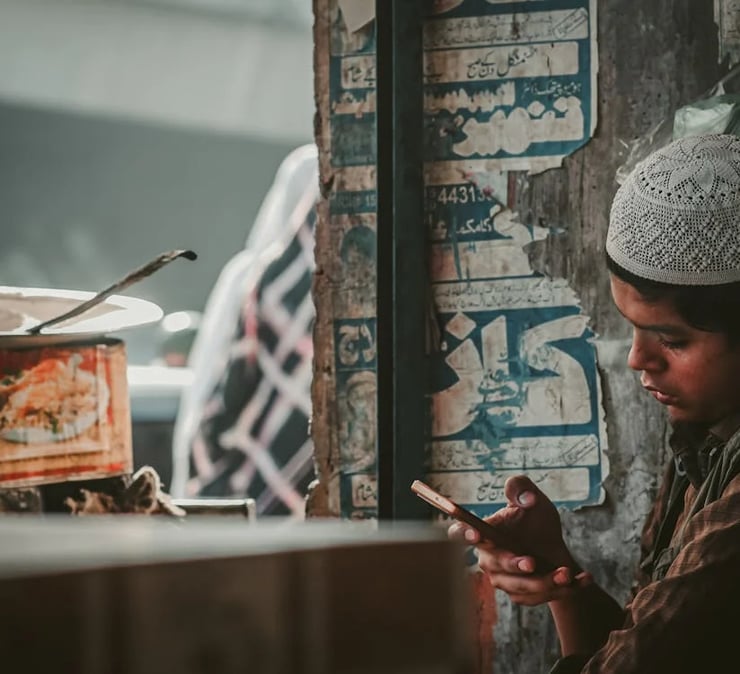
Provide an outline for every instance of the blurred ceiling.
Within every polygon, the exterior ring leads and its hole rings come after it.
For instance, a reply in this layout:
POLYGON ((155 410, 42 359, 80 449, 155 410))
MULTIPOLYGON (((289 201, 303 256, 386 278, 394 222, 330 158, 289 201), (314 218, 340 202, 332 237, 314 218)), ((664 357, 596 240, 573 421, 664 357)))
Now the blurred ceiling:
POLYGON ((293 142, 309 142, 313 133, 313 51, 311 2, 307 0, 0 0, 0 101, 104 116, 130 119, 293 142))

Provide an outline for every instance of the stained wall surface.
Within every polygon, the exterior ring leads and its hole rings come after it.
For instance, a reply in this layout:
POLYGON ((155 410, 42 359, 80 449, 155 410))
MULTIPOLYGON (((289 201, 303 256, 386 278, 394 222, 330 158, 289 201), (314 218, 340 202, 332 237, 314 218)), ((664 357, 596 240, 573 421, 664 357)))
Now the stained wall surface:
MULTIPOLYGON (((577 555, 598 581, 622 601, 629 595, 640 530, 665 465, 668 427, 658 403, 646 397, 626 363, 630 331, 611 303, 603 250, 611 199, 618 186, 615 177, 634 141, 713 85, 727 67, 718 61, 718 38, 712 1, 633 3, 615 0, 537 3, 539 10, 556 13, 567 8, 562 24, 549 23, 563 50, 550 55, 563 68, 548 75, 536 71, 539 45, 530 23, 498 9, 492 2, 435 3, 425 20, 425 173, 429 235, 432 329, 439 331, 430 351, 441 377, 429 394, 432 419, 427 476, 475 509, 491 512, 501 503, 500 485, 507 472, 523 469, 542 478, 541 485, 561 506, 566 535, 577 555), (538 406, 527 413, 547 416, 553 397, 565 416, 544 426, 526 418, 526 407, 511 394, 504 414, 481 416, 481 403, 500 403, 509 385, 537 401, 533 382, 548 378, 538 406), (526 101, 529 128, 547 136, 532 135, 523 147, 497 145, 494 115, 505 125, 519 101, 526 101), (462 231, 462 194, 487 203, 473 210, 471 231, 462 231), (581 125, 537 126, 530 120, 547 118, 580 121, 581 125), (573 380, 577 371, 584 385, 556 389, 554 378, 573 380), (447 42, 458 34, 468 54, 447 42), (484 298, 481 282, 500 292, 484 298), (438 395, 463 382, 452 395, 438 395), (561 151, 565 159, 550 160, 561 151)), ((317 311, 313 430, 320 483, 310 499, 309 513, 371 518, 374 511, 375 284, 373 274, 375 218, 373 25, 348 28, 338 1, 315 0, 317 125, 323 194, 317 236, 317 272, 314 286, 317 311)), ((557 657, 557 640, 546 608, 518 608, 498 596, 494 633, 495 656, 488 672, 545 672, 557 657)))

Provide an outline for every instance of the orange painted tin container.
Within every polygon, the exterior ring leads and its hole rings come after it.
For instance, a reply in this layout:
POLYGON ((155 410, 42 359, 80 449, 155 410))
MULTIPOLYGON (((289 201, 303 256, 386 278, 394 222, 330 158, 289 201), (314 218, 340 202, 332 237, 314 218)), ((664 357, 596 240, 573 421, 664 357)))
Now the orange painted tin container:
POLYGON ((158 306, 137 298, 114 295, 84 314, 36 334, 29 334, 29 328, 65 312, 92 297, 93 293, 81 291, 0 286, 0 489, 114 476, 132 472, 133 464, 131 421, 125 344, 120 340, 107 337, 108 333, 160 320, 162 312, 158 306))
POLYGON ((57 482, 113 476, 131 472, 133 468, 130 408, 127 383, 125 346, 120 340, 102 338, 89 342, 19 348, 3 348, 0 339, 0 488, 26 486, 57 482))

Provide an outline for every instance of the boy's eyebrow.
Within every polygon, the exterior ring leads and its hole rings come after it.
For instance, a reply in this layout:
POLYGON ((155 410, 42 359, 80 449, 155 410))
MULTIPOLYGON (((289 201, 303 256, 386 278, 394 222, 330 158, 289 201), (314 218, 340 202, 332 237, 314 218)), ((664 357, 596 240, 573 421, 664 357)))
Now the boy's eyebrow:
POLYGON ((622 313, 618 306, 617 309, 624 319, 628 321, 632 326, 641 330, 663 333, 673 335, 681 335, 685 334, 685 330, 683 327, 669 324, 639 324, 632 321, 622 313))
POLYGON ((674 335, 682 335, 686 334, 685 329, 673 325, 659 324, 640 325, 638 324, 632 323, 633 326, 642 330, 667 334, 674 335))

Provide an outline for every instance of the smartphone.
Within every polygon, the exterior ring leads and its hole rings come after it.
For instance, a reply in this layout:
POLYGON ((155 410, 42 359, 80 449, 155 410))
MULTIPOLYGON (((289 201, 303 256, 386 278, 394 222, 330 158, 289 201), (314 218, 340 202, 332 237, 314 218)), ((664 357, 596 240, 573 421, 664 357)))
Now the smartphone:
POLYGON ((555 565, 527 551, 527 548, 515 534, 496 528, 450 499, 444 496, 420 480, 415 480, 411 486, 411 490, 418 496, 445 514, 472 527, 480 533, 481 537, 493 542, 496 546, 507 550, 519 555, 527 555, 535 558, 537 570, 541 572, 555 570, 555 565))

